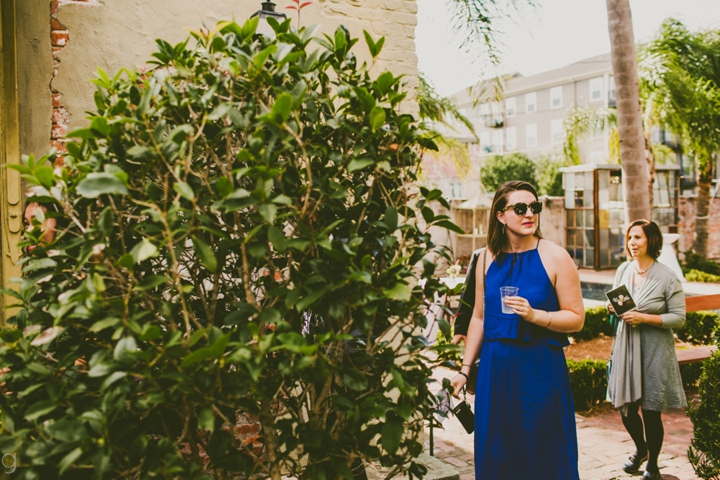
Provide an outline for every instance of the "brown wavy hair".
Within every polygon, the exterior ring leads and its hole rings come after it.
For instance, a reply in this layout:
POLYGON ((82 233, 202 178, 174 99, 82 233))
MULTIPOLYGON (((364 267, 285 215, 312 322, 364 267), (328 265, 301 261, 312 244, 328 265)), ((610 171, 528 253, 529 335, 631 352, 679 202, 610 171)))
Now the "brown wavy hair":
POLYGON ((638 219, 629 225, 625 235, 625 249, 629 259, 633 258, 628 246, 629 242, 629 233, 631 228, 635 226, 640 226, 648 240, 647 253, 651 258, 656 259, 659 257, 663 243, 663 239, 661 231, 659 227, 655 222, 644 219, 638 219))
MULTIPOLYGON (((508 240, 506 235, 502 231, 502 224, 497 218, 496 212, 502 212, 507 205, 507 198, 512 192, 521 190, 531 192, 537 201, 539 198, 536 190, 530 183, 522 181, 509 181, 500 186, 496 192, 493 200, 490 215, 488 230, 488 238, 487 247, 494 256, 508 246, 508 240)), ((534 236, 541 239, 542 237, 538 218, 538 227, 535 232, 534 236)))

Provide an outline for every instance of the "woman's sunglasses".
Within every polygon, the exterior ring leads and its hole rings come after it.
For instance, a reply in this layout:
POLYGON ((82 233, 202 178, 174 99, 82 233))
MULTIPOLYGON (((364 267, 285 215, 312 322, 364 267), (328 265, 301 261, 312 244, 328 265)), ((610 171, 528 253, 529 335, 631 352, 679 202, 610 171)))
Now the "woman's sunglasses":
POLYGON ((535 201, 529 204, 523 203, 517 203, 506 206, 503 210, 503 212, 513 208, 514 213, 519 216, 524 216, 529 207, 533 214, 537 214, 541 213, 543 206, 540 201, 535 201))

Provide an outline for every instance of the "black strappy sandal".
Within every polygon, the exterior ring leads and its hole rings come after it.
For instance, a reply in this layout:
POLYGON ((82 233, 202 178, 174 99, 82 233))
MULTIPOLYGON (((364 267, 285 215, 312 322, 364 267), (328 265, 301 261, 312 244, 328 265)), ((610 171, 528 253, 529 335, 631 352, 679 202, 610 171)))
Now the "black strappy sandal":
POLYGON ((648 452, 642 456, 638 456, 637 452, 629 457, 627 462, 623 464, 622 469, 627 473, 634 473, 638 472, 642 463, 648 459, 648 452))

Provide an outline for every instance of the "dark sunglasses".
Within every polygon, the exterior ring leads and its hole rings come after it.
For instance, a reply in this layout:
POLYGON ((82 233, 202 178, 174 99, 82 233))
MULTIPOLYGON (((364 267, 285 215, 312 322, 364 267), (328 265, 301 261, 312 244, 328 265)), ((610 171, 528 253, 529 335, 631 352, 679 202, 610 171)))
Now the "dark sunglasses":
POLYGON ((529 207, 533 214, 538 214, 542 212, 543 206, 540 201, 535 201, 529 204, 523 203, 518 203, 506 206, 503 210, 503 212, 513 208, 514 213, 519 216, 524 216, 529 207))

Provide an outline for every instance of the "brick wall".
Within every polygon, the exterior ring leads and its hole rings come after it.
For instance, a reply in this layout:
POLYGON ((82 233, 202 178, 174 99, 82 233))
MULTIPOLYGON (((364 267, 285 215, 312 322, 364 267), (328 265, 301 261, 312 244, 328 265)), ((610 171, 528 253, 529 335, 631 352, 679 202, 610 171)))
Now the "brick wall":
POLYGON ((53 74, 50 83, 50 88, 52 96, 52 103, 53 111, 52 115, 51 140, 51 146, 55 148, 58 152, 63 153, 67 151, 65 145, 66 140, 65 138, 69 130, 70 119, 70 115, 67 109, 63 104, 62 99, 62 94, 54 87, 53 82, 59 72, 60 64, 59 53, 68 45, 70 37, 69 30, 58 20, 58 10, 61 5, 70 4, 99 5, 96 0, 55 0, 50 3, 50 12, 51 42, 53 57, 53 74))
MULTIPOLYGON (((135 0, 114 0, 102 3, 98 0, 53 0, 51 4, 51 28, 54 70, 51 86, 53 98, 53 122, 51 138, 54 146, 60 150, 64 149, 63 139, 67 131, 87 125, 84 112, 96 109, 93 97, 95 89, 89 80, 96 77, 97 67, 111 74, 123 68, 143 68, 155 48, 155 38, 162 38, 173 44, 188 37, 187 27, 214 25, 217 21, 235 18, 241 23, 260 7, 260 1, 216 0, 212 2, 199 2, 195 0, 157 0, 142 2, 135 0)), ((331 34, 341 24, 346 26, 354 37, 360 40, 353 50, 361 62, 372 61, 363 38, 363 30, 367 30, 375 39, 386 36, 383 51, 372 66, 374 76, 386 70, 403 76, 411 94, 401 107, 406 111, 415 112, 418 108, 413 100, 417 84, 417 59, 414 42, 417 7, 416 0, 314 0, 302 13, 302 26, 321 24, 320 33, 331 34)), ((277 10, 295 19, 295 13, 284 8, 291 4, 290 0, 275 0, 277 10)))
MULTIPOLYGON (((684 252, 691 248, 695 237, 695 233, 696 197, 680 197, 678 231, 680 235, 679 244, 679 252, 684 252)), ((708 258, 716 259, 720 258, 720 198, 715 198, 711 201, 708 226, 709 230, 708 249, 708 258)))

